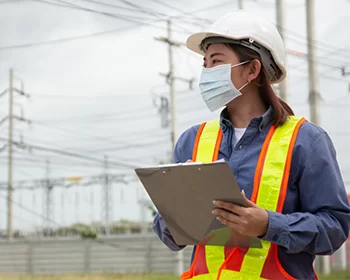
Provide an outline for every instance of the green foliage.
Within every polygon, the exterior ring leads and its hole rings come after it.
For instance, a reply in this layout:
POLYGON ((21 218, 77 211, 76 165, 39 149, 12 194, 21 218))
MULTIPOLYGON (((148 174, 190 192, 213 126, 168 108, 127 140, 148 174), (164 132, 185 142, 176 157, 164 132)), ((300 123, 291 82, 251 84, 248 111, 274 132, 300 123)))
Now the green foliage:
POLYGON ((151 205, 149 205, 148 208, 151 212, 152 213, 152 217, 156 217, 155 216, 157 213, 156 209, 151 205))
POLYGON ((96 232, 92 231, 92 230, 87 228, 87 229, 84 230, 80 232, 80 235, 82 239, 96 239, 97 237, 97 236, 96 232))
POLYGON ((329 275, 319 275, 319 280, 349 280, 350 278, 350 269, 349 269, 345 271, 337 271, 333 272, 329 275))

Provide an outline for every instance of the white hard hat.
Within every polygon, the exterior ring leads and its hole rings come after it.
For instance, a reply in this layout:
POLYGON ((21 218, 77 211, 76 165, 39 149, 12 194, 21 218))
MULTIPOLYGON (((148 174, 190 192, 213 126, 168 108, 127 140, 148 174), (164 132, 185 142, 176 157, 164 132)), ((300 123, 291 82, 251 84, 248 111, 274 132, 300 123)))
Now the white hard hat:
POLYGON ((284 66, 285 48, 282 38, 275 26, 270 22, 260 16, 239 10, 224 16, 215 22, 208 31, 192 34, 187 40, 187 47, 191 50, 204 56, 206 49, 206 45, 213 43, 230 43, 242 45, 255 51, 260 55, 263 66, 271 83, 279 83, 286 77, 286 70, 284 66))

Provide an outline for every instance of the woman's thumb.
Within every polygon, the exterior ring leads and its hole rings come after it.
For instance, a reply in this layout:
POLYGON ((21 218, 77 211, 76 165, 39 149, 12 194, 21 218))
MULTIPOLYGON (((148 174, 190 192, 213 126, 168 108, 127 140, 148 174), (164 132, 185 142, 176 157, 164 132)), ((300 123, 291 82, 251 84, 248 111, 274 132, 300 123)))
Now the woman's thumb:
POLYGON ((248 199, 245 194, 244 190, 242 188, 241 194, 243 198, 246 203, 246 206, 249 207, 256 207, 256 204, 255 204, 248 199))

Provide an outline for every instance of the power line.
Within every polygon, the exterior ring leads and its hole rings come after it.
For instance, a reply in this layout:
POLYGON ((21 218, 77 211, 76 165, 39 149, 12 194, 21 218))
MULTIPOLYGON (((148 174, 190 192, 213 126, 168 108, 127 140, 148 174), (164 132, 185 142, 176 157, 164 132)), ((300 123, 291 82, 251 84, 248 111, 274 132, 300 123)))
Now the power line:
MULTIPOLYGON (((95 140, 107 142, 111 144, 115 147, 114 151, 122 150, 131 149, 138 147, 145 147, 146 144, 153 145, 159 144, 161 140, 155 140, 151 142, 141 142, 139 141, 135 142, 135 140, 140 140, 140 137, 144 136, 148 136, 152 134, 153 138, 155 136, 162 137, 163 140, 164 132, 162 131, 153 131, 149 129, 141 133, 139 133, 133 137, 127 139, 127 140, 120 142, 122 141, 112 141, 111 139, 107 138, 94 138, 95 140), (115 148, 116 145, 120 145, 116 147, 115 148)), ((70 151, 77 151, 85 153, 89 153, 94 152, 89 149, 70 148, 54 146, 54 148, 56 148, 62 150, 62 149, 70 151)), ((32 142, 40 142, 43 140, 35 139, 31 139, 32 142)), ((54 143, 46 141, 43 143, 48 144, 52 147, 54 143)), ((72 132, 73 135, 78 135, 80 134, 76 132, 72 132)), ((52 128, 51 125, 47 125, 48 128, 52 128)), ((122 139, 124 135, 119 135, 122 139)), ((86 143, 86 141, 83 142, 86 143)))
MULTIPOLYGON (((219 4, 209 6, 195 10, 190 11, 179 15, 169 17, 171 18, 169 19, 176 19, 187 15, 192 16, 194 15, 192 14, 201 13, 210 10, 212 10, 226 6, 231 5, 232 5, 232 0, 231 1, 227 1, 219 4)), ((200 18, 203 20, 204 20, 209 23, 213 23, 213 21, 208 20, 210 19, 206 19, 200 18)))
MULTIPOLYGON (((126 145, 130 145, 132 144, 134 140, 139 140, 141 135, 146 135, 150 136, 151 134, 155 135, 159 135, 161 131, 152 131, 152 129, 148 129, 143 131, 138 131, 140 132, 135 135, 135 137, 130 137, 126 140, 122 142, 120 141, 116 141, 106 137, 95 136, 93 133, 88 133, 83 130, 79 129, 79 132, 76 130, 73 131, 66 128, 65 129, 61 128, 58 128, 51 124, 36 123, 43 125, 48 128, 61 130, 69 133, 75 135, 75 136, 85 134, 87 138, 88 137, 95 140, 100 141, 101 141, 112 144, 126 145)), ((132 134, 128 132, 129 133, 119 134, 118 136, 123 139, 125 136, 129 136, 132 134)))
MULTIPOLYGON (((94 13, 102 14, 105 12, 96 10, 86 8, 72 3, 68 3, 68 1, 66 4, 61 2, 61 3, 52 2, 45 0, 30 0, 37 2, 51 5, 61 7, 70 9, 74 9, 81 10, 94 13)), ((132 18, 138 20, 150 20, 152 19, 138 16, 121 14, 113 14, 113 16, 111 15, 108 16, 117 17, 118 19, 119 15, 121 17, 127 16, 128 18, 132 18)), ((121 6, 117 6, 110 4, 109 5, 119 9, 122 9, 134 12, 137 12, 137 10, 133 9, 129 9, 121 6)), ((90 2, 93 2, 100 3, 100 2, 91 0, 90 2)), ((84 0, 87 1, 89 0, 84 0)))
MULTIPOLYGON (((134 25, 115 29, 99 32, 92 33, 65 38, 58 39, 41 42, 23 44, 15 45, 4 46, 0 46, 0 51, 2 50, 19 49, 32 47, 48 45, 72 41, 84 39, 103 35, 116 33, 119 32, 124 31, 138 27, 142 25, 146 25, 151 26, 157 28, 163 29, 165 28, 153 25, 151 24, 160 20, 153 20, 153 21, 146 23, 141 23, 134 25)), ((175 31, 182 33, 184 32, 176 30, 175 31)))
POLYGON ((149 113, 145 113, 145 110, 142 110, 142 114, 129 115, 125 115, 118 113, 108 114, 104 114, 92 116, 93 115, 81 116, 61 119, 43 120, 45 121, 34 120, 31 122, 36 123, 47 124, 67 122, 71 123, 73 121, 80 123, 87 123, 91 124, 91 122, 112 121, 123 121, 127 120, 128 122, 131 121, 135 120, 137 121, 154 116, 155 115, 151 113, 151 109, 149 113))
POLYGON ((115 95, 81 95, 61 94, 31 94, 33 93, 29 94, 33 97, 46 98, 58 98, 81 99, 92 98, 90 99, 111 98, 131 97, 145 97, 148 95, 142 94, 121 94, 119 93, 115 95))
MULTIPOLYGON (((25 147, 33 149, 38 150, 49 152, 66 156, 71 157, 73 157, 88 160, 86 161, 91 161, 101 163, 103 163, 103 161, 97 158, 92 157, 72 152, 65 151, 53 148, 44 147, 36 145, 28 144, 24 144, 24 145, 15 141, 12 143, 20 147, 24 146, 25 147)), ((111 163, 111 164, 118 167, 132 168, 132 169, 136 168, 140 167, 139 166, 123 162, 119 162, 119 161, 114 160, 109 162, 111 163)), ((9 140, 3 137, 0 137, 0 140, 4 141, 8 141, 9 140)))
MULTIPOLYGON (((108 138, 104 139, 92 139, 92 142, 96 140, 101 141, 101 140, 114 146, 114 151, 136 148, 137 147, 147 147, 147 145, 154 145, 162 143, 164 140, 164 135, 165 133, 161 130, 156 130, 148 129, 135 134, 134 137, 130 137, 126 138, 130 133, 122 134, 118 136, 123 139, 124 137, 127 140, 123 141, 114 141, 108 138), (144 136, 149 136, 147 138, 148 142, 140 141, 141 140, 146 140, 144 136)), ((82 152, 87 153, 93 152, 94 150, 87 149, 83 149, 68 147, 56 146, 54 142, 48 141, 44 141, 40 139, 34 138, 30 138, 31 142, 34 142, 47 145, 47 144, 55 148, 62 149, 70 151, 78 151, 82 152)), ((74 135, 78 135, 80 133, 71 133, 74 135)), ((93 145, 95 146, 100 145, 100 143, 93 145)), ((85 140, 84 143, 88 143, 85 140)))
MULTIPOLYGON (((40 46, 56 44, 61 43, 78 40, 99 36, 116 33, 124 31, 131 29, 136 28, 142 25, 146 25, 151 26, 157 28, 163 29, 165 28, 153 25, 153 23, 160 21, 160 19, 156 19, 149 22, 139 23, 135 25, 120 28, 109 30, 81 35, 64 38, 58 39, 39 42, 22 44, 13 45, 5 46, 0 46, 0 51, 3 50, 19 49, 40 46)), ((201 12, 218 8, 233 3, 231 1, 215 5, 185 13, 181 15, 167 17, 162 20, 166 20, 169 18, 174 18, 181 17, 185 15, 190 15, 193 13, 201 12)), ((174 33, 175 32, 183 33, 184 32, 179 30, 173 29, 174 33)))
POLYGON ((0 4, 13 3, 23 1, 25 0, 2 0, 4 1, 0 1, 0 4))
MULTIPOLYGON (((172 10, 175 10, 180 12, 184 15, 190 15, 187 12, 179 8, 164 2, 165 1, 157 0, 151 0, 154 2, 159 4, 172 10)), ((193 13, 191 13, 191 16, 195 19, 200 20, 205 22, 209 22, 207 21, 209 20, 201 18, 193 15, 193 13)))
POLYGON ((141 143, 130 145, 125 145, 114 147, 103 148, 95 150, 92 150, 91 153, 112 152, 113 151, 120 150, 124 150, 130 148, 137 148, 147 147, 158 146, 161 144, 166 144, 170 142, 170 140, 168 139, 162 139, 164 140, 155 141, 151 142, 141 143))
POLYGON ((58 39, 51 40, 47 41, 32 43, 4 46, 0 46, 0 50, 20 49, 25 48, 40 46, 49 45, 66 42, 84 39, 103 35, 110 34, 131 29, 138 26, 131 26, 127 27, 124 27, 105 31, 92 33, 76 36, 58 39))
MULTIPOLYGON (((53 188, 60 188, 67 189, 71 188, 75 186, 88 187, 97 184, 99 184, 105 180, 105 174, 100 174, 102 175, 86 176, 63 177, 55 178, 50 178, 50 186, 53 188)), ((14 191, 22 190, 47 189, 47 178, 43 178, 45 179, 41 179, 19 180, 14 182, 15 187, 14 191)), ((127 178, 132 176, 125 174, 119 174, 119 175, 108 173, 109 178, 110 182, 127 184, 128 182, 127 178)), ((0 190, 7 190, 7 182, 0 182, 0 190)))
POLYGON ((81 0, 90 3, 96 4, 98 5, 105 6, 111 8, 115 8, 120 10, 120 9, 133 12, 137 12, 145 14, 139 9, 131 8, 130 8, 114 4, 107 3, 94 0, 81 0))
MULTIPOLYGON (((32 47, 44 45, 49 45, 59 43, 81 39, 109 34, 118 32, 123 31, 137 27, 141 25, 148 25, 160 29, 164 29, 164 27, 160 27, 152 24, 165 19, 157 19, 146 22, 141 22, 134 20, 130 20, 129 18, 122 15, 118 15, 105 12, 98 11, 91 9, 85 8, 81 6, 64 1, 60 0, 59 2, 66 4, 64 7, 80 9, 86 11, 97 13, 99 13, 103 15, 121 19, 125 21, 136 23, 136 25, 129 26, 121 28, 105 31, 93 33, 77 36, 72 37, 53 40, 42 42, 32 43, 17 45, 4 46, 0 47, 0 50, 16 49, 32 47)), ((50 2, 43 0, 34 0, 39 2, 55 4, 55 3, 50 2)), ((182 33, 182 31, 176 30, 174 31, 182 33)))
MULTIPOLYGON (((90 153, 99 153, 116 152, 121 150, 125 150, 129 148, 148 148, 154 146, 158 146, 162 144, 167 144, 171 140, 167 139, 156 140, 151 142, 135 143, 134 145, 122 146, 105 147, 95 150, 78 150, 81 152, 90 153)), ((43 157, 47 158, 46 156, 34 154, 29 155, 25 153, 21 150, 15 150, 15 154, 21 155, 14 158, 15 163, 22 162, 43 163, 43 157)), ((62 162, 52 161, 53 166, 54 165, 67 167, 72 166, 80 167, 78 166, 89 167, 100 167, 103 165, 99 163, 94 164, 90 164, 83 162, 78 158, 72 158, 72 160, 76 160, 80 162, 73 162, 69 163, 66 159, 62 162)), ((149 158, 148 156, 138 156, 134 158, 122 159, 118 157, 119 161, 127 161, 131 159, 136 159, 134 160, 140 161, 140 159, 149 158)), ((0 156, 0 161, 6 158, 0 156)))
POLYGON ((49 4, 66 8, 75 9, 98 14, 103 15, 109 17, 120 19, 128 22, 139 23, 141 22, 132 19, 132 18, 144 20, 151 20, 148 18, 136 17, 134 16, 117 14, 101 11, 84 7, 76 4, 61 0, 54 0, 58 2, 52 2, 45 0, 34 0, 34 1, 42 3, 49 4))
MULTIPOLYGON (((15 164, 20 163, 35 163, 36 165, 35 166, 31 165, 34 167, 38 167, 38 164, 44 164, 44 162, 43 155, 28 155, 21 151, 20 151, 15 150, 15 154, 20 156, 14 157, 13 156, 14 162, 15 164)), ((70 166, 80 167, 88 167, 93 168, 100 167, 103 165, 99 163, 97 163, 93 164, 80 161, 81 162, 67 162, 67 160, 65 160, 61 162, 56 161, 51 162, 52 165, 56 165, 62 167, 67 167, 67 170, 71 170, 70 166)), ((0 157, 0 160, 4 160, 7 158, 3 157, 0 157)), ((80 159, 75 159, 74 157, 74 160, 82 160, 80 159)))
POLYGON ((127 0, 117 0, 120 2, 125 3, 125 4, 135 8, 142 12, 150 14, 154 16, 159 16, 159 15, 168 17, 168 15, 162 13, 156 12, 142 6, 137 5, 127 0))

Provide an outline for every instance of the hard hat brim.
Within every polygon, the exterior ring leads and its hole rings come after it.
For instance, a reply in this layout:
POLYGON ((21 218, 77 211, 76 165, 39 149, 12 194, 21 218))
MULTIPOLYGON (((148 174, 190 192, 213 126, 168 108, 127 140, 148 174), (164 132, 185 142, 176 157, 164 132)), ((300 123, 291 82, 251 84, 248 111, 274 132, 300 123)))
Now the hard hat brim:
POLYGON ((242 36, 232 36, 218 33, 210 32, 198 32, 200 33, 195 33, 188 37, 186 44, 187 48, 199 54, 204 55, 205 55, 205 52, 201 48, 202 41, 207 38, 214 37, 219 37, 228 39, 237 40, 245 39, 248 37, 247 36, 242 34, 242 36))
POLYGON ((202 32, 198 32, 200 33, 195 33, 188 37, 186 44, 187 48, 191 50, 192 51, 204 56, 205 54, 205 53, 201 48, 201 44, 203 40, 209 37, 215 37, 217 36, 229 38, 226 36, 221 35, 223 34, 214 33, 202 32))

